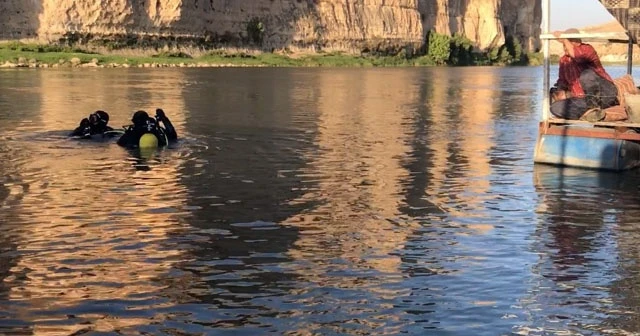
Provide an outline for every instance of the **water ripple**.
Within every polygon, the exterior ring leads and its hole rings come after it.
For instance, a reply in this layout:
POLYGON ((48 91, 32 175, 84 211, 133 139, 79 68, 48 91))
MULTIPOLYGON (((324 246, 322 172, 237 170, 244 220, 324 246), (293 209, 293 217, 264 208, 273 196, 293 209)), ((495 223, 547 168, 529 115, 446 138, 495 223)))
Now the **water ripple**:
POLYGON ((621 175, 532 165, 532 147, 536 140, 540 68, 464 68, 386 69, 127 69, 79 71, 0 72, 0 278, 0 333, 58 335, 103 334, 120 335, 257 335, 270 333, 288 335, 462 335, 633 334, 639 331, 633 319, 637 304, 639 199, 640 176, 636 171, 621 175), (93 143, 66 139, 66 134, 84 114, 103 107, 110 112, 114 125, 127 123, 133 110, 164 107, 182 136, 178 144, 148 155, 120 148, 111 141, 93 143))

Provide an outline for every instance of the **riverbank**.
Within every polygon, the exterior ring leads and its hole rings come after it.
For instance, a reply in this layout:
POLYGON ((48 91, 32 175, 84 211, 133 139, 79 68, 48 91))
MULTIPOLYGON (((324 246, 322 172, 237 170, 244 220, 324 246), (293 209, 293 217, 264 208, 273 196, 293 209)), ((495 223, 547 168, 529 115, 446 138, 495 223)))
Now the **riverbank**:
POLYGON ((243 51, 212 51, 195 57, 181 52, 167 52, 153 53, 137 50, 115 53, 104 53, 76 48, 51 45, 34 45, 12 42, 0 44, 0 67, 5 68, 27 67, 31 68, 82 67, 98 67, 102 68, 133 67, 242 67, 279 66, 302 67, 339 66, 424 66, 433 64, 428 57, 420 57, 411 59, 387 56, 383 57, 375 57, 355 56, 333 53, 302 55, 289 55, 273 53, 251 53, 243 51))
POLYGON ((0 43, 0 68, 47 68, 70 67, 100 68, 157 67, 399 67, 432 66, 439 65, 429 56, 407 57, 403 55, 393 56, 358 56, 336 53, 299 54, 271 53, 263 53, 243 51, 229 51, 219 50, 202 53, 198 56, 192 56, 183 52, 164 52, 135 50, 113 53, 64 46, 28 44, 17 42, 0 43))
MULTIPOLYGON (((32 45, 17 43, 0 43, 0 68, 129 68, 133 67, 148 68, 187 67, 408 67, 439 66, 430 56, 423 56, 411 58, 399 56, 357 56, 338 53, 325 53, 298 55, 290 55, 275 53, 251 53, 240 51, 214 51, 195 57, 182 53, 163 53, 149 54, 139 50, 131 50, 127 53, 111 54, 66 47, 39 45, 32 45)), ((542 65, 542 53, 528 54, 528 63, 519 65, 537 66, 542 65)), ((603 63, 611 65, 626 64, 626 61, 609 61, 605 59, 603 63)), ((554 64, 558 63, 559 57, 553 54, 550 61, 554 64)), ((480 63, 475 65, 492 65, 501 66, 505 64, 480 63)))

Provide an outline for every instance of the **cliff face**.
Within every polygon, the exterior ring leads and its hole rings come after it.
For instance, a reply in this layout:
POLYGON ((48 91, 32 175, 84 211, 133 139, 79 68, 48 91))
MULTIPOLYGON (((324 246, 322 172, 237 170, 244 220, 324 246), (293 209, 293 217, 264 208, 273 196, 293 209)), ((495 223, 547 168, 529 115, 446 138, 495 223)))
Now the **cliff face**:
POLYGON ((539 37, 541 33, 541 29, 542 9, 540 0, 502 0, 500 11, 500 16, 506 34, 517 37, 523 45, 526 50, 538 50, 542 47, 539 37))
POLYGON ((0 3, 0 33, 2 38, 11 39, 32 38, 37 36, 40 25, 39 16, 42 11, 42 6, 40 1, 36 0, 12 0, 8 1, 4 1, 0 3))
POLYGON ((540 0, 255 0, 249 1, 207 0, 6 0, 0 3, 0 33, 4 39, 36 38, 42 40, 55 40, 69 32, 89 34, 94 37, 104 37, 133 34, 169 36, 185 38, 204 38, 208 40, 245 45, 253 40, 247 30, 250 19, 261 25, 260 41, 252 41, 266 49, 295 48, 352 51, 398 49, 407 46, 420 47, 429 29, 446 34, 460 33, 471 39, 479 50, 504 43, 505 34, 516 34, 530 50, 539 47, 540 0))
POLYGON ((541 0, 418 0, 420 11, 423 15, 423 27, 427 30, 432 29, 436 32, 451 35, 456 33, 464 35, 474 42, 477 48, 485 50, 490 47, 504 44, 506 35, 516 36, 527 50, 536 50, 540 48, 540 42, 539 37, 542 12, 541 11, 541 0))
POLYGON ((424 19, 423 24, 425 28, 434 30, 439 33, 451 35, 458 33, 463 35, 474 41, 478 48, 483 49, 504 42, 504 33, 499 15, 499 4, 500 0, 419 0, 420 6, 424 19))

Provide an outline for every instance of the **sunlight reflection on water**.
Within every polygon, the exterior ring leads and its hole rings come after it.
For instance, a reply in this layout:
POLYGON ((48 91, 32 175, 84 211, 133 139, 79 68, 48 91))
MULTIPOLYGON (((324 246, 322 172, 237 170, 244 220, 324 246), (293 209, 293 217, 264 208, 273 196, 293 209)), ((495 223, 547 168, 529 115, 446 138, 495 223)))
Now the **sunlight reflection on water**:
POLYGON ((532 165, 532 149, 536 139, 541 68, 471 68, 379 69, 126 69, 26 71, 0 71, 0 332, 50 335, 95 332, 118 334, 365 334, 421 334, 455 335, 624 333, 640 331, 633 318, 639 300, 633 286, 637 278, 638 173, 619 175, 532 165), (145 159, 110 142, 90 143, 66 139, 65 134, 85 115, 99 108, 109 111, 113 126, 126 125, 133 110, 163 108, 176 125, 182 141, 145 159))

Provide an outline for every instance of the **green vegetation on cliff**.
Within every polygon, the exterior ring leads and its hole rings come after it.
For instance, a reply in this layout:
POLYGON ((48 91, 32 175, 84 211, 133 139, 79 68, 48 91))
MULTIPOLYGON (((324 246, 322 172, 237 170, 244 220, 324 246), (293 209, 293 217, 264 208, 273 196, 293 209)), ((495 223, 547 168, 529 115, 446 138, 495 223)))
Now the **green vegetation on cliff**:
MULTIPOLYGON (((541 64, 539 56, 524 53, 518 39, 508 38, 504 45, 482 53, 474 51, 470 40, 460 35, 448 36, 429 31, 426 43, 421 51, 404 48, 394 54, 368 53, 356 56, 339 53, 318 53, 298 56, 276 53, 263 53, 229 52, 222 50, 205 52, 199 51, 197 56, 193 56, 183 51, 179 52, 157 51, 153 53, 144 53, 134 48, 107 48, 105 52, 98 52, 99 48, 90 48, 76 44, 42 45, 13 42, 0 44, 0 66, 8 67, 17 66, 31 67, 98 66, 102 67, 131 66, 157 67, 162 66, 242 66, 339 67, 427 66, 450 65, 454 66, 477 65, 512 65, 541 64)), ((260 37, 260 26, 256 25, 255 31, 256 39, 260 37)), ((162 48, 154 48, 149 50, 162 50, 162 48)))

